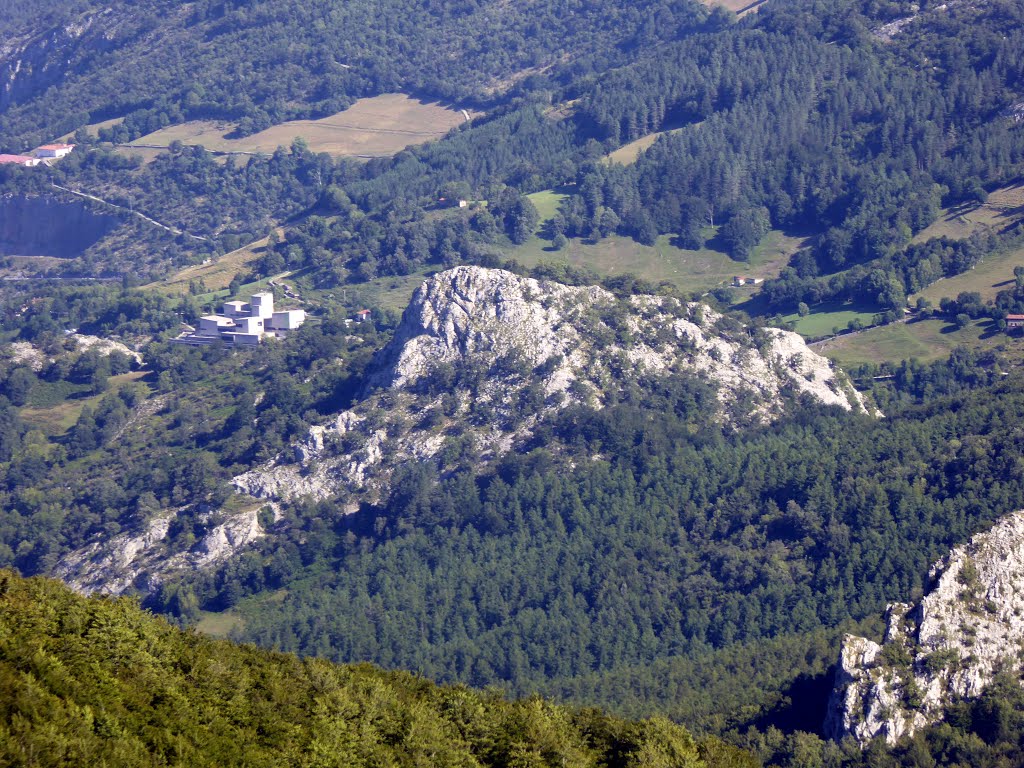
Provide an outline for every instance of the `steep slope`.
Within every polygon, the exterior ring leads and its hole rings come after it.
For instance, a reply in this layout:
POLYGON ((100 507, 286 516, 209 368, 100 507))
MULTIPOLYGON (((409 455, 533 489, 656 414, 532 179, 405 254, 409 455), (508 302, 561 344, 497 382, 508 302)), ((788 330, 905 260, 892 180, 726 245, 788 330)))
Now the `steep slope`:
POLYGON ((934 565, 929 574, 930 589, 917 605, 893 604, 888 609, 888 628, 882 644, 848 634, 844 639, 825 731, 838 740, 848 735, 863 744, 878 736, 892 744, 942 717, 944 707, 958 697, 978 697, 999 671, 1020 670, 1024 632, 1024 512, 1017 512, 1001 520, 990 531, 978 535, 934 565))
POLYGON ((450 100, 471 97, 487 100, 535 71, 575 57, 620 55, 620 46, 645 25, 655 8, 663 13, 667 35, 703 19, 707 13, 695 1, 667 6, 650 0, 569 6, 537 0, 523 5, 489 1, 454 10, 442 5, 389 0, 385 3, 272 0, 237 5, 209 0, 184 4, 158 0, 115 3, 88 2, 61 15, 58 23, 27 19, 0 49, 0 145, 61 134, 94 120, 130 115, 129 125, 136 135, 185 120, 215 118, 241 121, 244 132, 254 132, 291 118, 324 115, 343 110, 359 97, 398 90, 450 100))
POLYGON ((686 731, 662 718, 631 724, 593 711, 575 711, 534 699, 516 703, 462 688, 440 688, 412 675, 382 671, 368 666, 347 667, 218 642, 173 628, 127 601, 83 600, 52 580, 26 580, 0 570, 0 724, 0 764, 29 766, 101 764, 111 766, 185 765, 324 766, 418 765, 429 766, 547 765, 580 766, 677 766, 752 765, 750 758, 713 740, 698 745, 686 731))
POLYGON ((458 442, 485 462, 500 456, 527 437, 543 416, 576 403, 600 408, 628 386, 646 386, 649 381, 671 376, 695 376, 716 390, 720 419, 740 423, 769 421, 799 394, 846 409, 865 407, 860 397, 828 361, 809 350, 798 335, 771 328, 750 329, 697 303, 686 304, 670 297, 636 296, 622 301, 600 287, 573 287, 478 267, 458 267, 434 276, 417 290, 392 343, 381 353, 363 401, 325 425, 314 427, 292 456, 281 456, 271 464, 234 478, 237 489, 260 498, 328 497, 338 494, 375 499, 399 465, 433 460, 458 442))

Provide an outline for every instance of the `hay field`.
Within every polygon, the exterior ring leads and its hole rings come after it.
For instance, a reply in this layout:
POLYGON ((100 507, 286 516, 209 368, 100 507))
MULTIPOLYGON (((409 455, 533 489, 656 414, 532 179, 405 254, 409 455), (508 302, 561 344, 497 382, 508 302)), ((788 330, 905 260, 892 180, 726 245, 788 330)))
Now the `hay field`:
POLYGON ((987 201, 982 204, 964 204, 945 209, 937 220, 914 237, 913 242, 924 242, 932 238, 945 236, 954 239, 963 239, 975 232, 989 228, 1002 229, 1024 217, 1024 185, 1013 185, 995 190, 989 194, 987 201))
MULTIPOLYGON (((550 242, 535 236, 522 245, 502 248, 506 254, 528 267, 543 263, 565 263, 593 268, 600 275, 631 273, 655 283, 667 280, 688 291, 705 291, 731 283, 733 276, 740 275, 763 278, 776 277, 791 257, 806 242, 803 238, 786 235, 773 229, 754 250, 749 262, 736 262, 724 253, 706 248, 696 251, 682 249, 672 245, 670 236, 660 236, 654 246, 645 246, 629 238, 616 235, 596 242, 572 238, 562 251, 550 251, 550 242)), ((736 291, 744 298, 758 289, 752 287, 736 291)))
POLYGON ((673 132, 674 131, 662 131, 653 133, 623 145, 608 154, 605 158, 606 162, 612 162, 627 166, 635 163, 639 156, 650 147, 663 135, 673 132))
MULTIPOLYGON (((264 254, 269 243, 268 238, 263 238, 224 255, 205 264, 194 265, 186 267, 166 279, 149 284, 143 287, 172 295, 188 295, 190 282, 201 280, 210 292, 226 289, 235 276, 247 270, 247 265, 264 254)), ((279 237, 282 231, 278 229, 279 237)))
POLYGON ((723 6, 729 10, 735 12, 741 16, 748 12, 754 11, 767 0, 702 0, 707 7, 723 6))
POLYGON ((992 301, 999 291, 1013 287, 1015 280, 1013 272, 1015 266, 1024 266, 1024 248, 1016 248, 992 254, 986 257, 972 269, 962 274, 936 281, 917 294, 910 297, 912 303, 921 296, 937 306, 943 297, 955 298, 960 292, 978 292, 984 301, 992 301))
POLYGON ((844 367, 865 363, 898 362, 915 358, 922 362, 928 362, 948 356, 956 346, 964 345, 976 351, 1003 347, 1012 350, 1020 346, 1020 341, 994 331, 989 320, 972 321, 965 329, 958 329, 941 318, 873 327, 854 334, 844 335, 810 345, 813 350, 824 355, 844 367))
POLYGON ((165 128, 137 139, 132 145, 151 145, 166 146, 175 140, 190 145, 201 145, 212 151, 227 152, 271 153, 279 146, 289 146, 296 137, 304 139, 312 151, 328 153, 335 156, 383 157, 393 155, 406 147, 439 138, 466 120, 462 112, 439 104, 422 102, 402 94, 387 94, 359 100, 344 112, 316 120, 302 120, 290 121, 244 138, 234 139, 226 138, 235 128, 231 124, 212 121, 193 121, 165 128))

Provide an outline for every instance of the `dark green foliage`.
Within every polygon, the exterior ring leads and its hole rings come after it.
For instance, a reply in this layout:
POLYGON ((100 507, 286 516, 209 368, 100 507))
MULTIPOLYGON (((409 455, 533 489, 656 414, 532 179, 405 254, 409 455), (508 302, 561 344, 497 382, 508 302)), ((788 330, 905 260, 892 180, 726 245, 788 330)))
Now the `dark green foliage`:
MULTIPOLYGON (((0 146, 8 146, 16 138, 36 141, 74 130, 91 119, 128 115, 124 125, 110 133, 122 141, 185 119, 226 119, 239 122, 239 132, 246 135, 292 118, 329 115, 347 107, 358 97, 401 90, 434 99, 494 101, 494 85, 529 68, 542 69, 566 59, 577 59, 576 68, 607 67, 641 43, 652 44, 699 24, 706 13, 697 3, 613 2, 568 7, 551 1, 520 8, 489 2, 458 7, 393 0, 386 3, 277 0, 243 4, 206 0, 183 9, 151 0, 140 4, 116 2, 94 32, 65 41, 53 68, 66 75, 44 96, 28 77, 17 102, 0 121, 0 146)), ((544 88, 545 77, 535 76, 533 88, 544 88)))
MULTIPOLYGON (((243 601, 235 608, 247 618, 243 637, 293 650, 417 669, 434 678, 509 684, 516 692, 547 684, 569 691, 581 677, 607 702, 634 701, 632 693, 600 687, 600 679, 673 657, 697 658, 712 648, 754 647, 780 635, 812 632, 877 615, 887 602, 919 591, 931 563, 954 543, 999 515, 1024 505, 1024 491, 1013 450, 1024 402, 1017 376, 998 386, 889 415, 884 421, 822 411, 809 404, 776 427, 733 435, 708 424, 700 393, 673 385, 597 412, 574 408, 539 429, 534 453, 506 459, 495 477, 476 480, 461 471, 433 483, 428 472, 395 492, 388 504, 342 518, 329 502, 296 513, 292 548, 278 545, 262 564, 196 582, 199 599, 214 601, 227 580, 288 587, 284 602, 243 601), (567 452, 577 464, 570 472, 562 461, 567 452)), ((671 712, 693 711, 696 688, 672 696, 671 712)), ((648 699, 669 702, 663 679, 650 682, 648 699)), ((823 673, 827 660, 808 672, 823 673)))
POLYGON ((752 758, 713 739, 698 744, 686 731, 662 718, 630 723, 597 712, 555 706, 536 697, 517 702, 459 687, 439 687, 407 673, 385 672, 367 665, 348 667, 216 641, 174 628, 126 600, 83 599, 56 582, 24 579, 0 570, 0 761, 9 765, 208 766, 436 766, 440 768, 524 765, 693 768, 755 765, 752 758))

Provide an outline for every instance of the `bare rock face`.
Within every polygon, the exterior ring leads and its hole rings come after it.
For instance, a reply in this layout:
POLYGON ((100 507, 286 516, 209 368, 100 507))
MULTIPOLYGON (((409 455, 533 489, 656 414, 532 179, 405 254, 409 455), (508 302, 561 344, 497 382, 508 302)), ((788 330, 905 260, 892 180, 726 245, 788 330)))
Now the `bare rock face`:
POLYGON ((849 735, 863 745, 879 736, 892 743, 941 718, 944 706, 955 697, 978 697, 999 670, 1020 670, 1020 654, 1024 640, 1024 512, 1017 512, 1001 520, 990 531, 978 535, 934 565, 929 574, 930 589, 917 606, 895 604, 889 607, 887 633, 882 645, 849 634, 843 641, 834 690, 825 726, 827 734, 837 740, 849 735))
POLYGON ((227 560, 265 535, 259 522, 257 508, 219 517, 194 545, 184 550, 169 554, 168 537, 176 512, 170 511, 149 521, 142 532, 121 534, 110 539, 92 544, 68 554, 59 561, 53 575, 78 592, 89 595, 94 593, 119 595, 134 591, 154 592, 171 577, 186 571, 209 568, 227 560))
POLYGON ((340 496, 372 498, 379 494, 396 468, 406 463, 431 459, 444 451, 470 452, 481 463, 500 456, 529 435, 544 415, 577 402, 600 408, 625 384, 653 376, 697 375, 716 388, 721 419, 767 421, 781 413, 788 393, 805 393, 819 401, 847 409, 865 409, 864 403, 843 375, 824 358, 809 350, 798 335, 776 329, 749 329, 703 305, 659 296, 635 296, 622 301, 601 287, 575 287, 523 277, 501 270, 462 266, 434 275, 417 290, 391 343, 381 352, 361 402, 326 425, 315 426, 292 453, 233 479, 238 490, 260 498, 285 499, 340 496))

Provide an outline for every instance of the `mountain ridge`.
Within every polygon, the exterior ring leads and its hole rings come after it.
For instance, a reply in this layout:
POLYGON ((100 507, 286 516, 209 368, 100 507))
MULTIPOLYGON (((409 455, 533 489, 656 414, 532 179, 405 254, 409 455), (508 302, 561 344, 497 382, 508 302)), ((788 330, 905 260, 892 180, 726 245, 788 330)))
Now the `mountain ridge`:
POLYGON ((380 353, 361 402, 324 425, 311 427, 308 438, 295 447, 295 458, 282 457, 233 479, 236 488, 249 495, 266 499, 327 498, 342 489, 351 497, 367 490, 373 500, 398 463, 433 460, 455 436, 473 441, 472 451, 486 464, 527 439, 542 416, 576 404, 600 408, 625 386, 643 385, 643 379, 692 374, 715 389, 715 408, 723 421, 765 423, 780 414, 788 390, 843 409, 870 410, 859 393, 823 358, 811 351, 797 334, 771 328, 750 329, 702 304, 646 294, 622 300, 600 287, 573 287, 483 267, 462 266, 434 275, 416 291, 392 342, 380 353))

